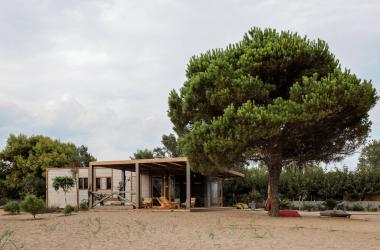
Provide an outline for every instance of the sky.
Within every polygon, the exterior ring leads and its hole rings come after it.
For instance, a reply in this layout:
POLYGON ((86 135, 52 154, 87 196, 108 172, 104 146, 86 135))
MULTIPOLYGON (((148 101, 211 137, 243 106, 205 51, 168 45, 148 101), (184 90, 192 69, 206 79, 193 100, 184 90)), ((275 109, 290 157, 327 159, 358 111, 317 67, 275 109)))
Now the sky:
MULTIPOLYGON (((185 81, 185 69, 190 57, 213 48, 222 48, 239 40, 253 26, 295 31, 312 39, 320 38, 328 42, 330 49, 337 57, 342 65, 363 79, 371 80, 380 94, 380 1, 351 0, 337 1, 273 1, 231 0, 205 1, 157 0, 153 1, 137 0, 62 1, 36 0, 0 0, 0 148, 3 148, 10 133, 19 134, 42 134, 67 142, 87 145, 90 152, 100 160, 127 159, 138 149, 160 146, 161 135, 172 133, 172 125, 167 115, 169 91, 179 89, 185 81)), ((373 123, 370 139, 380 139, 380 103, 369 113, 373 123)), ((334 166, 346 165, 354 169, 359 153, 334 166)))

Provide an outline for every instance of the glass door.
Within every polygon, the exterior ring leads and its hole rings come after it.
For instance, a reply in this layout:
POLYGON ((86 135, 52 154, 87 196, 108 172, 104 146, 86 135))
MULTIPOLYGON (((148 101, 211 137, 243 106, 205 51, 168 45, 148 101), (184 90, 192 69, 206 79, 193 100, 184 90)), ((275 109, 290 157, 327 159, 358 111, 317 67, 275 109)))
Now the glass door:
POLYGON ((221 181, 218 179, 220 178, 211 178, 210 181, 210 200, 211 206, 222 206, 222 190, 221 181))

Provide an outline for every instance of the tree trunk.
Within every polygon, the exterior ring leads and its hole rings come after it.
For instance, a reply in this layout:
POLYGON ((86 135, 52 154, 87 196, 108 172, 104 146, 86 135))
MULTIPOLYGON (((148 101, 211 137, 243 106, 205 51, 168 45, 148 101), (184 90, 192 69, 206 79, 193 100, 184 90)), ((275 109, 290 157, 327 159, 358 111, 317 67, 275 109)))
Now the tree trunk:
POLYGON ((66 194, 66 192, 64 192, 65 202, 65 207, 67 205, 66 194))
POLYGON ((271 201, 271 207, 269 213, 270 216, 278 217, 279 215, 279 194, 278 189, 280 176, 282 168, 281 163, 281 161, 277 161, 273 162, 273 160, 269 166, 268 164, 269 175, 268 192, 268 196, 271 201))

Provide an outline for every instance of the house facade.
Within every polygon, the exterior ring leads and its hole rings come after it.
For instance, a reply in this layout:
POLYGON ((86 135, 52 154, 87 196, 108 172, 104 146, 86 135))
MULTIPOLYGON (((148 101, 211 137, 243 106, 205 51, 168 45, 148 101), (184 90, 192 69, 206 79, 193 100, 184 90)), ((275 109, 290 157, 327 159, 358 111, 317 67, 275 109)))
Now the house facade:
POLYGON ((187 209, 192 206, 199 207, 223 207, 223 195, 222 178, 239 177, 245 176, 238 172, 230 170, 225 170, 211 176, 207 176, 191 171, 186 157, 179 158, 146 159, 136 160, 112 161, 103 161, 91 162, 89 168, 80 168, 75 170, 67 168, 51 168, 47 170, 46 177, 46 205, 53 206, 65 207, 64 194, 62 190, 55 191, 52 185, 54 178, 58 176, 72 176, 76 181, 76 186, 69 191, 66 195, 67 203, 76 206, 83 202, 88 202, 90 208, 96 207, 117 205, 130 206, 135 208, 139 208, 143 207, 142 201, 147 198, 151 199, 153 207, 160 206, 158 198, 165 197, 168 201, 183 204, 187 209), (189 204, 192 199, 195 204, 189 204))

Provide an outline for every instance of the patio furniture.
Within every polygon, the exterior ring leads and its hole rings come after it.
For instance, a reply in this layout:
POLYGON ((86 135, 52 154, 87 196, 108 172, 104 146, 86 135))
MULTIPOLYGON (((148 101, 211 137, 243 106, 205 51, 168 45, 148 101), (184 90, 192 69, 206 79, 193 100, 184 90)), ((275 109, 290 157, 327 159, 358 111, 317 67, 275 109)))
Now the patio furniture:
POLYGON ((161 208, 165 208, 172 209, 178 208, 179 207, 175 204, 171 202, 165 197, 161 197, 157 199, 161 206, 161 208))
POLYGON ((325 210, 320 212, 320 216, 338 217, 350 218, 351 216, 352 215, 344 211, 338 210, 325 210))
POLYGON ((153 202, 152 198, 143 198, 142 202, 142 206, 145 208, 151 208, 153 206, 153 202))
MULTIPOLYGON (((195 197, 191 197, 190 202, 190 207, 193 208, 195 207, 196 199, 195 197)), ((186 207, 187 199, 185 202, 181 204, 182 207, 186 207)))

